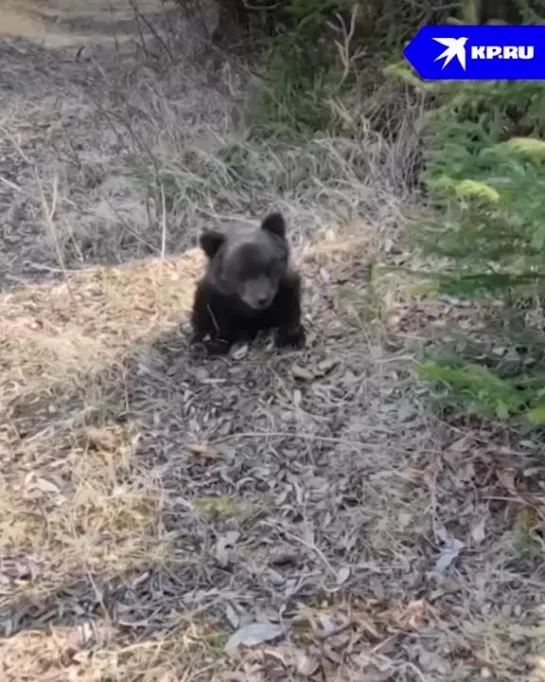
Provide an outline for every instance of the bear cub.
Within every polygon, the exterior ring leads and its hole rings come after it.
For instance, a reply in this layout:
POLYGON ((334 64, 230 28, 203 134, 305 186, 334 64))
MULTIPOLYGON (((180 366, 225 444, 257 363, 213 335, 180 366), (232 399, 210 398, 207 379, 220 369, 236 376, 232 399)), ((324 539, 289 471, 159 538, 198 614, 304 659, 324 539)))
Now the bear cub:
POLYGON ((286 237, 286 224, 283 216, 277 212, 267 215, 257 229, 226 234, 213 230, 204 230, 199 239, 199 244, 207 258, 206 272, 197 285, 192 309, 191 322, 193 329, 192 343, 203 341, 208 351, 217 354, 227 353, 232 345, 238 341, 250 341, 255 339, 259 331, 276 329, 275 342, 276 347, 290 346, 301 348, 305 343, 305 330, 301 321, 301 279, 299 274, 290 267, 290 247, 286 237))

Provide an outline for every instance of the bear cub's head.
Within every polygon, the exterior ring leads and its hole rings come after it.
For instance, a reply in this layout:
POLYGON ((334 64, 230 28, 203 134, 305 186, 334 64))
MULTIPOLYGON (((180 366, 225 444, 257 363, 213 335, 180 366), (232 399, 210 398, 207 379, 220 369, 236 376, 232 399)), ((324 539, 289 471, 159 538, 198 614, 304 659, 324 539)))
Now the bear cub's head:
POLYGON ((283 216, 277 212, 266 215, 258 229, 235 231, 226 234, 213 230, 207 230, 200 235, 199 244, 208 258, 207 278, 217 291, 225 295, 238 297, 250 310, 257 312, 267 309, 271 304, 277 294, 280 283, 288 268, 290 250, 286 235, 286 224, 283 216))

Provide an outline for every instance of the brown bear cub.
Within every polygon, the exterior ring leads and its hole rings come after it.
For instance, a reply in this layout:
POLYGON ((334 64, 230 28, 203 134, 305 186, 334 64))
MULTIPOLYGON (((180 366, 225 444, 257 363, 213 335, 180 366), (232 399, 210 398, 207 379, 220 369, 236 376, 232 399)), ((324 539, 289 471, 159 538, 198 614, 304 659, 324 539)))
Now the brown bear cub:
POLYGON ((213 230, 207 230, 200 235, 199 244, 208 259, 206 272, 197 285, 191 318, 193 333, 192 343, 203 341, 208 351, 217 354, 226 354, 235 342, 254 340, 260 330, 276 330, 275 343, 277 347, 287 346, 304 347, 306 334, 301 319, 301 277, 289 266, 290 249, 286 236, 286 223, 281 213, 270 213, 257 229, 226 234, 213 230))

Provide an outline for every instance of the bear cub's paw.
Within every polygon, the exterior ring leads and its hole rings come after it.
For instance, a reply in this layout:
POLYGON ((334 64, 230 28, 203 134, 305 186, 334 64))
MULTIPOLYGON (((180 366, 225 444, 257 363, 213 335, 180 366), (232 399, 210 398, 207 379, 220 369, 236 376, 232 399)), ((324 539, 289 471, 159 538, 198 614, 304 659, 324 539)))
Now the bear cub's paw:
POLYGON ((223 356, 228 354, 232 345, 229 342, 222 339, 210 339, 205 342, 205 346, 206 350, 209 355, 218 356, 223 356))
POLYGON ((193 349, 197 354, 204 353, 211 355, 217 356, 228 355, 231 345, 229 342, 223 339, 215 337, 211 338, 203 338, 203 334, 195 334, 190 338, 189 347, 193 349))
POLYGON ((300 349, 304 347, 306 342, 306 331, 302 324, 293 327, 285 328, 280 328, 276 331, 275 338, 275 344, 277 348, 290 347, 300 349))

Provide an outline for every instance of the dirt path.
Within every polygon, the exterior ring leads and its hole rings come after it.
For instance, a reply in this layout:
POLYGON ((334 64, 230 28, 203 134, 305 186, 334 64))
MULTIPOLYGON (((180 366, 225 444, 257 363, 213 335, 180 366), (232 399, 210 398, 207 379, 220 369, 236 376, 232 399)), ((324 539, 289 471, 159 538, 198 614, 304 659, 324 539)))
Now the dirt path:
POLYGON ((0 33, 3 37, 27 38, 33 42, 38 42, 47 47, 55 48, 69 45, 77 46, 83 37, 99 43, 107 36, 124 35, 133 37, 138 33, 135 29, 135 8, 145 17, 150 20, 165 12, 165 5, 159 0, 139 0, 132 4, 126 0, 90 0, 86 2, 79 0, 7 0, 3 3, 0 33))

